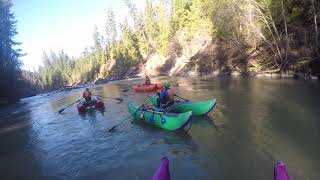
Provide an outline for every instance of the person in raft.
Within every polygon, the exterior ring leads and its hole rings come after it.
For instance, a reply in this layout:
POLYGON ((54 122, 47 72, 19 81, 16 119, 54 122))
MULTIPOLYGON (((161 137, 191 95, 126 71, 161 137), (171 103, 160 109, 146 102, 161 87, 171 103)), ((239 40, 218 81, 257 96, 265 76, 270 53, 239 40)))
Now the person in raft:
POLYGON ((92 97, 92 94, 90 90, 88 89, 90 88, 86 88, 86 89, 83 93, 83 97, 87 103, 91 102, 92 100, 91 95, 92 97))
POLYGON ((148 85, 146 86, 151 85, 151 81, 147 74, 145 74, 145 81, 143 85, 148 85))
POLYGON ((158 108, 166 108, 174 104, 174 95, 173 91, 170 87, 170 83, 169 82, 165 82, 164 85, 163 89, 159 92, 156 94, 158 95, 157 102, 158 108))

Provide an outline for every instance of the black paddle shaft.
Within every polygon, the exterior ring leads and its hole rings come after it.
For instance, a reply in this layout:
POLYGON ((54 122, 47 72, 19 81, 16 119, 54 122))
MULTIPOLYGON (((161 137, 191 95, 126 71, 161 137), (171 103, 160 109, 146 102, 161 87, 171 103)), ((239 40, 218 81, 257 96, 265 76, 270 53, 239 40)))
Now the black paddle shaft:
POLYGON ((124 119, 114 126, 107 131, 110 132, 115 129, 115 128, 121 124, 134 114, 139 111, 142 107, 144 107, 145 104, 149 103, 152 99, 151 97, 147 102, 143 103, 140 107, 138 107, 136 111, 132 113, 124 119))
POLYGON ((108 97, 97 95, 95 95, 102 98, 106 98, 113 99, 120 101, 124 101, 123 100, 122 98, 108 97))
POLYGON ((176 94, 173 95, 179 98, 188 102, 190 101, 181 97, 176 94))
POLYGON ((81 100, 82 99, 78 99, 78 100, 64 108, 58 111, 60 113, 61 113, 66 109, 73 105, 81 100))

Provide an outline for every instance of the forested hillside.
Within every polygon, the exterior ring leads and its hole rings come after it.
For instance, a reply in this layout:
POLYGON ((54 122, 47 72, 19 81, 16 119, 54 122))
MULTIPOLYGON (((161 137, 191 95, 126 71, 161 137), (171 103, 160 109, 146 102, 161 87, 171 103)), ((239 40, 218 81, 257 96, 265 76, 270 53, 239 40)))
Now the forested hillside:
POLYGON ((134 21, 133 25, 129 25, 127 20, 119 24, 121 32, 116 31, 115 13, 110 8, 107 13, 105 32, 98 32, 96 28, 93 34, 95 45, 90 49, 85 51, 81 57, 72 59, 63 52, 44 54, 44 66, 40 68, 43 86, 47 88, 56 88, 64 85, 92 81, 98 78, 106 80, 113 79, 120 79, 130 75, 134 75, 142 71, 156 75, 162 73, 176 75, 196 74, 200 75, 211 74, 228 74, 232 73, 247 74, 275 73, 289 76, 300 75, 318 75, 319 67, 319 24, 318 17, 320 13, 320 2, 312 0, 301 1, 296 0, 173 0, 169 2, 164 0, 154 1, 146 0, 146 5, 144 11, 139 11, 131 1, 125 1, 131 16, 126 18, 134 21))
MULTIPOLYGON (((104 31, 99 31, 95 27, 92 35, 94 42, 93 46, 85 50, 80 57, 71 57, 62 51, 58 52, 52 52, 48 51, 43 54, 43 65, 39 68, 40 84, 42 89, 51 90, 60 88, 69 85, 73 85, 88 82, 105 82, 109 80, 121 79, 146 72, 152 75, 180 75, 184 76, 193 75, 227 75, 231 74, 242 75, 259 75, 263 74, 287 77, 312 77, 319 76, 320 68, 320 42, 319 29, 320 1, 312 0, 207 0, 146 0, 145 9, 140 10, 129 0, 124 0, 130 15, 124 22, 116 22, 115 13, 111 8, 106 13, 105 26, 104 31)), ((9 71, 14 71, 19 66, 12 66, 9 71)))

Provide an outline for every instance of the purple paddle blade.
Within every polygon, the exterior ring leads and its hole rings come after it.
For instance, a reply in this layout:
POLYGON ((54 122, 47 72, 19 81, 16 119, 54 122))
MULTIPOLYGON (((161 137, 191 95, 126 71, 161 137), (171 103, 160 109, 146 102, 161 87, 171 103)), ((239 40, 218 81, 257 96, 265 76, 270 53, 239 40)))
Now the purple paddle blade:
POLYGON ((154 174, 152 178, 152 180, 170 180, 169 162, 170 161, 166 158, 168 157, 163 157, 161 160, 160 166, 159 167, 155 173, 154 174))
POLYGON ((286 169, 285 165, 282 161, 278 161, 275 166, 274 169, 274 180, 290 180, 290 178, 286 169))

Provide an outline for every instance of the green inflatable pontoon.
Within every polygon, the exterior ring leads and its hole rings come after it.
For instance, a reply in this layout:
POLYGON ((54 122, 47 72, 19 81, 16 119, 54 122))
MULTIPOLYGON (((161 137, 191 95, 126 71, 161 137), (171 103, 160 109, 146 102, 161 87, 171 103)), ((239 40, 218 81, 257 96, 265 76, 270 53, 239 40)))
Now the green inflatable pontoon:
POLYGON ((192 112, 190 111, 183 113, 178 113, 180 114, 174 113, 158 112, 156 111, 143 108, 138 109, 138 107, 131 102, 129 100, 128 104, 128 108, 129 112, 133 116, 136 121, 141 121, 150 125, 162 128, 162 129, 171 130, 179 130, 183 129, 188 131, 191 125, 191 120, 192 112))
MULTIPOLYGON (((215 107, 216 103, 216 99, 211 99, 211 100, 204 102, 200 102, 182 101, 175 101, 175 103, 169 107, 165 108, 167 112, 182 113, 186 112, 191 111, 193 116, 202 116, 207 114, 215 107)), ((157 96, 151 96, 148 98, 152 98, 151 102, 153 106, 157 107, 157 96)))

